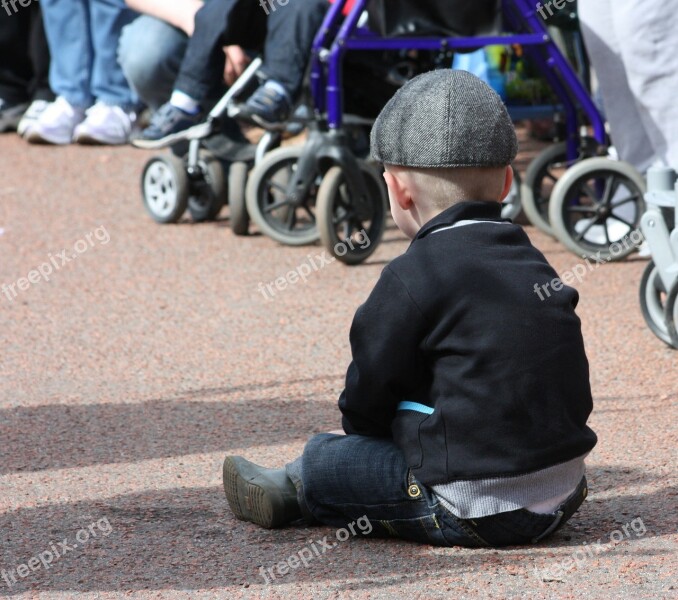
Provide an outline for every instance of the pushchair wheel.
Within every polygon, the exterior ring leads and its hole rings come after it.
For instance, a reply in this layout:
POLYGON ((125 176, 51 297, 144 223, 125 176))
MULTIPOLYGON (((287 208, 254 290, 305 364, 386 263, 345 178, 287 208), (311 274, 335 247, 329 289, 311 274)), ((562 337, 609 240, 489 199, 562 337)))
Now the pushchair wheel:
POLYGON ((509 193, 502 203, 502 210, 501 214, 502 218, 514 220, 518 217, 522 209, 521 179, 517 169, 513 168, 513 182, 509 193))
POLYGON ((671 338, 667 326, 665 315, 668 304, 667 292, 658 270, 654 262, 650 261, 647 265, 644 271, 641 279, 639 297, 642 315, 646 323, 654 335, 667 344, 671 345, 671 338))
POLYGON ((250 220, 246 205, 246 190, 247 178, 249 169, 247 163, 243 162, 235 162, 230 165, 228 180, 230 217, 230 226, 234 234, 241 236, 247 235, 249 227, 250 220))
POLYGON ((312 244, 320 238, 316 224, 315 207, 317 192, 320 182, 320 173, 315 174, 305 198, 299 198, 295 192, 289 193, 288 185, 297 172, 297 163, 304 150, 304 146, 295 146, 277 149, 267 154, 249 175, 246 191, 246 204, 250 217, 264 234, 283 244, 294 246, 312 244))
POLYGON ((558 181, 553 190, 549 204, 549 219, 556 237, 569 249, 580 256, 615 261, 626 257, 637 249, 637 241, 643 238, 637 228, 645 208, 644 198, 645 184, 642 176, 629 164, 599 157, 583 160, 569 169, 558 181), (634 234, 638 236, 638 240, 634 240, 634 234))
POLYGON ((678 278, 674 283, 668 295, 665 308, 665 323, 669 338, 668 344, 673 348, 678 349, 678 278))
POLYGON ((198 162, 198 168, 199 172, 195 174, 195 178, 191 183, 191 190, 188 201, 188 209, 194 222, 202 222, 216 219, 226 200, 227 191, 222 164, 219 159, 206 150, 200 150, 198 162))
POLYGON ((187 207, 189 192, 189 182, 184 163, 179 157, 170 154, 153 157, 147 162, 142 174, 141 188, 144 205, 147 211, 156 222, 162 224, 175 223, 181 218, 187 207))
MULTIPOLYGON (((552 191, 558 180, 572 163, 567 161, 567 142, 562 142, 548 147, 535 157, 528 166, 522 186, 522 208, 530 223, 546 234, 555 236, 549 220, 549 203, 552 191)), ((584 138, 580 155, 577 160, 580 160, 594 156, 598 145, 597 141, 591 138, 584 138)))
POLYGON ((335 258, 347 264, 356 264, 363 261, 372 254, 379 244, 385 228, 387 205, 387 192, 378 171, 360 160, 359 164, 369 193, 365 201, 358 203, 351 196, 341 167, 335 166, 329 169, 322 180, 318 194, 316 213, 321 242, 335 258))

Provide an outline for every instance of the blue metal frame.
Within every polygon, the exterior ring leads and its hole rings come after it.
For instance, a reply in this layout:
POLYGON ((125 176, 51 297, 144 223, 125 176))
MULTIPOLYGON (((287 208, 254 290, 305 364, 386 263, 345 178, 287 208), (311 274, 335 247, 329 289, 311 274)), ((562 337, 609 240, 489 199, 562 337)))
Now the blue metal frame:
POLYGON ((568 61, 550 37, 543 22, 537 15, 535 7, 531 6, 529 0, 502 0, 503 15, 508 27, 520 33, 472 37, 397 37, 385 38, 358 29, 358 22, 369 0, 357 0, 349 14, 342 22, 342 12, 347 0, 336 0, 330 9, 314 42, 311 72, 311 86, 316 113, 326 116, 330 131, 342 128, 343 116, 342 59, 345 52, 351 50, 464 50, 493 45, 521 44, 529 58, 535 63, 558 97, 565 111, 568 149, 568 159, 576 160, 579 148, 578 115, 583 112, 593 129, 593 137, 603 146, 606 141, 604 122, 584 85, 568 61))

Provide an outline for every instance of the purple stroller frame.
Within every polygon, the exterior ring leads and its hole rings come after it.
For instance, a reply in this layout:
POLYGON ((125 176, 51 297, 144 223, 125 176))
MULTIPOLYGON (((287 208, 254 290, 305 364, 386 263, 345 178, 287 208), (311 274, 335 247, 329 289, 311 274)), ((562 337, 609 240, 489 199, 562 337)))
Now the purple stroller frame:
POLYGON ((579 151, 578 110, 586 116, 593 129, 593 137, 603 146, 606 142, 604 121, 583 84, 570 64, 550 37, 545 26, 527 0, 502 0, 502 9, 505 22, 512 30, 528 32, 515 34, 468 37, 382 37, 358 27, 358 22, 369 0, 357 0, 332 41, 330 37, 340 24, 343 17, 342 12, 347 0, 337 0, 330 8, 321 28, 314 41, 311 71, 311 87, 316 113, 320 115, 326 114, 327 126, 331 132, 342 128, 343 116, 342 59, 346 50, 470 50, 490 45, 522 44, 526 54, 535 64, 550 85, 564 107, 568 159, 575 160, 579 151))

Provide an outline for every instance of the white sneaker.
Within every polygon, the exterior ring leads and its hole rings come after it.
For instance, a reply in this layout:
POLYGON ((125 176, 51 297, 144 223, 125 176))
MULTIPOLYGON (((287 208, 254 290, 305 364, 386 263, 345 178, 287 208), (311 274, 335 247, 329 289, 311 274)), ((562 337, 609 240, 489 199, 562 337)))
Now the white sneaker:
POLYGON ((30 105, 23 115, 17 126, 17 133, 23 137, 31 126, 35 123, 50 104, 50 102, 45 100, 34 100, 30 105))
POLYGON ((73 106, 61 96, 47 106, 40 116, 26 132, 26 140, 32 143, 47 143, 63 145, 71 143, 75 127, 84 119, 86 113, 83 109, 73 106))
POLYGON ((86 119, 75 128, 74 141, 81 144, 94 144, 115 145, 126 144, 129 140, 134 120, 134 113, 128 113, 118 106, 112 106, 99 102, 86 111, 86 119))

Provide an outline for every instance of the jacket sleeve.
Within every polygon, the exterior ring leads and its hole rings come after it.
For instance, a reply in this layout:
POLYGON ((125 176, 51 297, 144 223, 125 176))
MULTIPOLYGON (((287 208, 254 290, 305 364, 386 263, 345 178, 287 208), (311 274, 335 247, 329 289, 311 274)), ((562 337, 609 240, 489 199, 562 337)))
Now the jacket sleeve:
POLYGON ((421 344, 426 334, 423 316, 404 285, 393 271, 387 266, 366 302, 357 311, 351 327, 350 340, 353 359, 347 371, 345 388, 339 399, 339 407, 342 413, 342 425, 346 433, 377 437, 391 437, 391 424, 400 401, 407 399, 408 392, 420 386, 422 374, 421 344))

